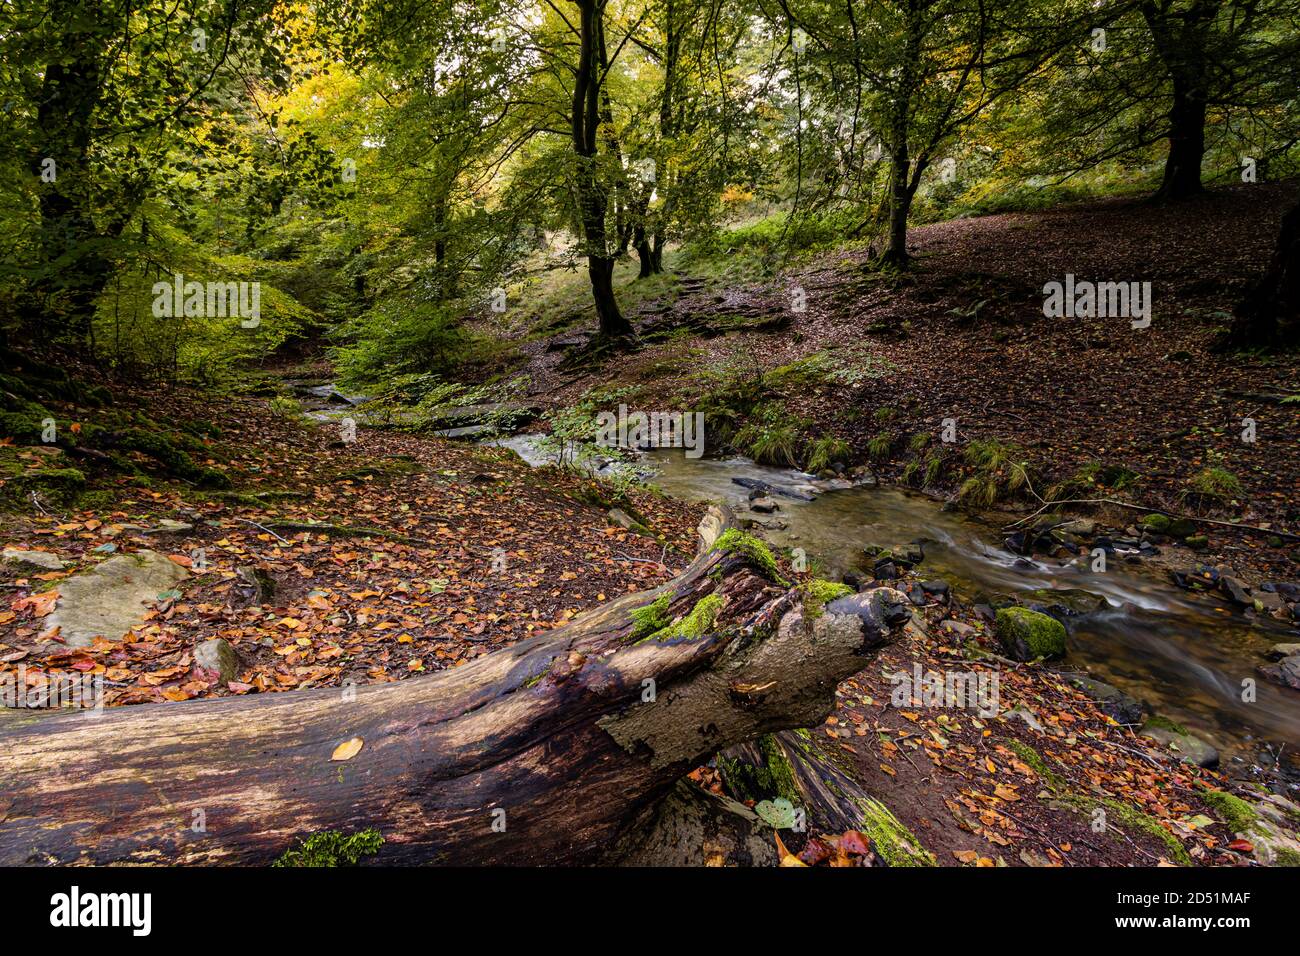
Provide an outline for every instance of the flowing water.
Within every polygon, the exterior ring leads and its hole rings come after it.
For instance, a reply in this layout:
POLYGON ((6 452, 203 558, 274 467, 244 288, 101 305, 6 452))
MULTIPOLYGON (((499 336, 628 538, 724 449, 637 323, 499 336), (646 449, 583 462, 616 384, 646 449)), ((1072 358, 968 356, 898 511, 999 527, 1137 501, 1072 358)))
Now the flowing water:
MULTIPOLYGON (((923 542, 925 559, 918 569, 923 579, 942 578, 965 599, 985 599, 1048 589, 1056 594, 1035 597, 1044 604, 1059 603, 1084 611, 1068 620, 1070 654, 1065 664, 1118 687, 1218 746, 1227 760, 1235 756, 1255 757, 1264 741, 1292 752, 1300 745, 1300 693, 1271 684, 1254 671, 1274 643, 1300 640, 1296 632, 1271 622, 1257 626, 1216 594, 1192 594, 1177 587, 1159 570, 1126 563, 1116 554, 1103 573, 1053 560, 1025 560, 1002 547, 1003 533, 991 524, 944 509, 932 498, 894 488, 865 486, 822 492, 807 474, 755 465, 746 459, 688 459, 679 451, 660 450, 647 453, 640 463, 655 468, 650 481, 670 495, 689 500, 726 503, 742 515, 747 512, 748 489, 732 479, 754 479, 797 497, 774 496, 781 507, 766 534, 778 547, 801 548, 831 576, 869 564, 862 548, 923 542), (1242 681, 1254 678, 1258 697, 1250 704, 1242 700, 1242 681)), ((498 441, 536 466, 548 460, 533 436, 522 435, 498 441)))

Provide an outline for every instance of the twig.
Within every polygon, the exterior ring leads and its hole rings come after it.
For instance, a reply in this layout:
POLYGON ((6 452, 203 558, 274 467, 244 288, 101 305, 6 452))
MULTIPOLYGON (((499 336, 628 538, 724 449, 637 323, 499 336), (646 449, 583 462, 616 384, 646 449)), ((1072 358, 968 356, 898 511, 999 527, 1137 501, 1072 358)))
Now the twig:
POLYGON ((281 542, 288 544, 290 542, 269 528, 257 522, 243 518, 236 518, 235 520, 252 525, 271 535, 281 542))

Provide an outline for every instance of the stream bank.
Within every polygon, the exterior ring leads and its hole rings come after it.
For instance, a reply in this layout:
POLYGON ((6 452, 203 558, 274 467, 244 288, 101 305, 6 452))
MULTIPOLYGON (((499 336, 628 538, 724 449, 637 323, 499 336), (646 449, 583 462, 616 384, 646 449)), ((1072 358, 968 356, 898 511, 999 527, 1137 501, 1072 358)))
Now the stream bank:
MULTIPOLYGON (((1195 551, 1132 527, 1111 532, 1088 520, 1065 523, 1058 557, 1032 553, 1032 536, 1009 536, 985 519, 942 508, 940 501, 905 490, 843 479, 819 480, 801 472, 758 465, 744 458, 688 459, 680 451, 658 450, 645 453, 635 467, 654 474, 649 480, 668 495, 690 501, 726 503, 777 546, 805 558, 819 575, 855 585, 894 575, 893 562, 913 566, 956 609, 968 604, 991 621, 998 608, 1019 604, 1057 617, 1066 627, 1068 653, 1056 668, 1118 689, 1118 698, 1104 688, 1092 688, 1117 702, 1107 708, 1128 723, 1156 719, 1149 732, 1164 737, 1185 732, 1213 746, 1227 775, 1294 790, 1300 775, 1296 744, 1300 741, 1300 692, 1272 681, 1261 672, 1276 649, 1300 641, 1295 625, 1255 609, 1249 592, 1235 602, 1224 588, 1200 587, 1208 578, 1245 589, 1230 574, 1198 566, 1195 551), (1105 571, 1094 571, 1094 546, 1106 552, 1105 571), (894 561, 880 561, 880 548, 892 552, 894 561), (1165 566, 1187 569, 1170 575, 1165 566), (909 551, 917 561, 896 557, 909 551)), ((510 448, 535 467, 553 460, 553 453, 533 435, 517 435, 491 443, 510 448)), ((1280 581, 1254 590, 1289 617, 1295 606, 1284 593, 1290 586, 1280 581)), ((915 595, 918 603, 936 598, 931 592, 915 595)))

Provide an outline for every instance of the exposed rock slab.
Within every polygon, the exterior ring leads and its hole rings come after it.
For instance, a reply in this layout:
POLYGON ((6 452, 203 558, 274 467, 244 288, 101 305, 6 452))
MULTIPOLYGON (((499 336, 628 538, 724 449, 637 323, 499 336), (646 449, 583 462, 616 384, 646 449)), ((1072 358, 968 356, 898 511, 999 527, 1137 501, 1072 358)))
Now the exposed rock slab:
POLYGON ((149 603, 187 577, 186 570, 160 553, 146 550, 132 554, 111 557, 85 573, 76 575, 60 583, 58 601, 45 622, 48 628, 59 627, 59 637, 70 647, 88 646, 97 635, 112 640, 120 640, 131 630, 142 622, 149 603))

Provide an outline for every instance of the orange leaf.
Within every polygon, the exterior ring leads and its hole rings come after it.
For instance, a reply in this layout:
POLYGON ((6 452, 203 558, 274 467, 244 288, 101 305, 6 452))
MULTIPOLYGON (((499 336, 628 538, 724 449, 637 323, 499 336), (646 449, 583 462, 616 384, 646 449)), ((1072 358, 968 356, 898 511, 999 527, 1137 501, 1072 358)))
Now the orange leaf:
POLYGON ((359 753, 364 745, 363 739, 358 737, 354 737, 338 745, 333 752, 331 757, 331 761, 346 761, 351 759, 358 753, 359 753))

